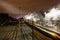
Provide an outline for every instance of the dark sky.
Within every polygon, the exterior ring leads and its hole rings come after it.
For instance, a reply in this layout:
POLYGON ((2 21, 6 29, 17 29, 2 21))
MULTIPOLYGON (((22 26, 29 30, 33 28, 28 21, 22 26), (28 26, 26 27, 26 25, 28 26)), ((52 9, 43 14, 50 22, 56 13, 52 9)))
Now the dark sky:
MULTIPOLYGON (((60 0, 5 0, 6 3, 7 1, 7 3, 12 5, 19 9, 20 10, 22 10, 21 15, 24 15, 24 11, 23 10, 27 11, 25 12, 29 11, 33 11, 37 12, 35 11, 39 12, 41 10, 46 11, 50 8, 51 8, 55 5, 59 4, 60 2, 60 0)), ((5 10, 4 8, 2 9, 1 10, 1 6, 0 9, 3 13, 5 10)), ((16 12, 15 15, 17 14, 16 12)), ((7 5, 6 6, 7 8, 7 5)), ((7 9, 7 11, 8 11, 8 10, 7 9)), ((15 9, 15 11, 16 11, 16 10, 15 9)), ((12 12, 12 14, 13 14, 13 13, 12 12)))
POLYGON ((60 3, 60 0, 5 0, 9 3, 10 3, 15 6, 21 9, 21 10, 34 11, 39 11, 41 9, 45 11, 46 10, 49 8, 50 8, 55 5, 59 3, 60 3))
POLYGON ((60 3, 60 0, 9 0, 11 1, 7 1, 9 2, 23 10, 35 11, 39 11, 40 9, 44 10, 44 11, 53 6, 59 3, 60 3))

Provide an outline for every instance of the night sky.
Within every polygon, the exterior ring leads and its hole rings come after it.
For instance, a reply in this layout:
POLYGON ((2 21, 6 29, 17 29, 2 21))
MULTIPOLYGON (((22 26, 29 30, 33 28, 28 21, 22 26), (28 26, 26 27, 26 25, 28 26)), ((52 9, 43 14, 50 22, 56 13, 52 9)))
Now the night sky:
POLYGON ((10 15, 14 16, 15 15, 17 17, 19 14, 21 16, 22 14, 22 16, 26 14, 25 12, 29 12, 33 11, 38 12, 41 10, 46 11, 50 8, 51 8, 56 5, 60 3, 60 0, 5 0, 6 5, 7 4, 6 6, 4 6, 1 8, 1 2, 0 4, 0 8, 1 12, 6 12, 4 11, 8 12, 6 11, 10 12, 7 10, 5 10, 6 8, 4 10, 4 7, 8 7, 7 8, 9 7, 7 5, 9 5, 10 4, 19 9, 15 10, 16 13, 13 12, 15 11, 11 12, 10 10, 11 13, 7 13, 10 15), (7 2, 8 3, 6 3, 6 2, 7 2), (17 11, 18 10, 20 11, 17 11))
POLYGON ((60 0, 9 0, 11 1, 7 1, 14 5, 18 7, 22 10, 26 10, 33 11, 39 11, 40 9, 44 10, 44 11, 53 6, 59 3, 60 3, 60 0))

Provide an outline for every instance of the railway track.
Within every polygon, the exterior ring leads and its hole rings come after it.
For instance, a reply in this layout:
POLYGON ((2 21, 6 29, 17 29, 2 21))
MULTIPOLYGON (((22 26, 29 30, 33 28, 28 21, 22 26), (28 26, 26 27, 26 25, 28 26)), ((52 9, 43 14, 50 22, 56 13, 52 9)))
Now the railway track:
POLYGON ((30 26, 25 23, 21 26, 20 25, 20 24, 13 26, 6 26, 0 27, 0 40, 53 40, 45 36, 37 30, 32 27, 34 26, 30 26))
POLYGON ((10 26, 1 26, 0 29, 0 40, 38 40, 36 36, 32 33, 33 31, 31 30, 33 29, 28 26, 29 25, 23 24, 23 26, 20 26, 20 24, 14 26, 8 25, 10 26))
POLYGON ((15 40, 16 34, 16 29, 17 25, 13 26, 0 26, 0 40, 15 40))
POLYGON ((22 40, 38 40, 36 36, 31 32, 33 32, 32 29, 33 28, 31 28, 25 24, 22 26, 22 35, 24 39, 22 40))

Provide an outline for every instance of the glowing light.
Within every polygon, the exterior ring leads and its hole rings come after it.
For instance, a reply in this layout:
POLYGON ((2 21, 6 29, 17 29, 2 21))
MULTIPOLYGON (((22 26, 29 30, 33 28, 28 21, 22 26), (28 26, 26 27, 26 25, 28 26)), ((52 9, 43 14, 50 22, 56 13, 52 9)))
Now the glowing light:
POLYGON ((57 8, 52 8, 51 11, 50 9, 48 13, 45 12, 45 18, 44 19, 46 23, 46 25, 51 26, 51 27, 56 25, 57 22, 56 21, 60 20, 60 10, 57 8))
POLYGON ((33 16, 29 15, 31 16, 27 15, 24 17, 27 19, 32 19, 33 16))
POLYGON ((46 20, 50 20, 52 17, 52 20, 59 20, 58 16, 60 16, 60 10, 53 8, 52 8, 49 13, 46 13, 45 11, 45 18, 46 20))
POLYGON ((24 19, 29 20, 31 20, 35 22, 39 20, 40 20, 40 19, 37 14, 32 13, 27 15, 24 17, 24 19))

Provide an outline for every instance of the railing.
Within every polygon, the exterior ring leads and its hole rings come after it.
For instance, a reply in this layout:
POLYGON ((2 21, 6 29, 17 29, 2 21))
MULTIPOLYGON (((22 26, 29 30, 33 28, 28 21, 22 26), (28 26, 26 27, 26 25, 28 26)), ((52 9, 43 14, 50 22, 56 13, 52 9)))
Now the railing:
POLYGON ((25 23, 31 27, 32 27, 33 31, 34 34, 39 38, 43 37, 43 39, 50 40, 60 40, 60 34, 59 34, 55 32, 45 28, 38 24, 31 22, 33 23, 26 22, 25 23), (38 36, 41 35, 43 36, 38 36))

